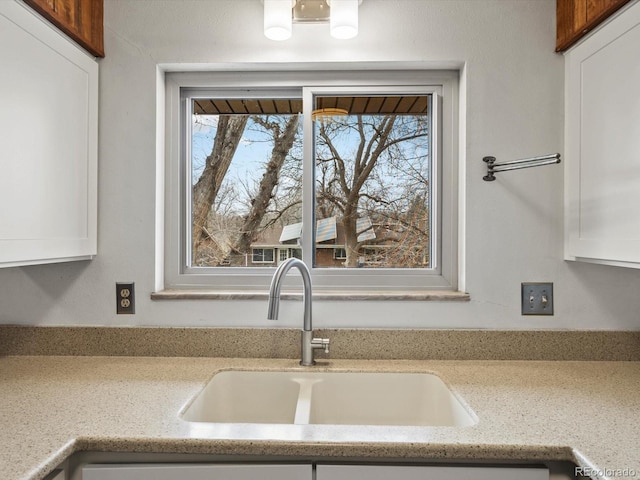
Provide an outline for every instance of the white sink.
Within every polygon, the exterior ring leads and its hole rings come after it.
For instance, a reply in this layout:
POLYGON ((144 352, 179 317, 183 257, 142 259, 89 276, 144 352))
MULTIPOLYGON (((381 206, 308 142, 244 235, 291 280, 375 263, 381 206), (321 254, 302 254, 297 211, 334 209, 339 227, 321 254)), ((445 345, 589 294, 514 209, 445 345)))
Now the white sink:
POLYGON ((477 422, 474 414, 467 409, 438 376, 426 373, 307 372, 295 372, 226 371, 216 374, 180 415, 183 420, 193 422, 296 424, 381 425, 416 426, 469 426, 477 422))
POLYGON ((182 414, 182 418, 187 421, 202 422, 245 423, 293 423, 301 385, 293 380, 289 372, 224 371, 215 375, 182 414))
POLYGON ((331 373, 313 386, 313 391, 309 423, 318 424, 383 425, 424 426, 464 426, 476 423, 473 416, 465 409, 458 399, 438 376, 432 374, 412 373, 331 373))

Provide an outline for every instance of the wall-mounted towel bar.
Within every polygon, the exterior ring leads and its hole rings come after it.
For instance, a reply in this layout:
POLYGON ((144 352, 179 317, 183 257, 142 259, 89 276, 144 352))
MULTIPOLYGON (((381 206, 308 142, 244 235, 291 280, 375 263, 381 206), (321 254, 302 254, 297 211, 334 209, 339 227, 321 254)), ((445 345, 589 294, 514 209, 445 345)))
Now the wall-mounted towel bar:
POLYGON ((495 180, 495 173, 507 171, 540 166, 560 163, 561 161, 559 153, 547 155, 498 163, 496 163, 496 158, 491 156, 484 157, 483 160, 487 165, 487 174, 482 179, 486 181, 491 181, 495 180))

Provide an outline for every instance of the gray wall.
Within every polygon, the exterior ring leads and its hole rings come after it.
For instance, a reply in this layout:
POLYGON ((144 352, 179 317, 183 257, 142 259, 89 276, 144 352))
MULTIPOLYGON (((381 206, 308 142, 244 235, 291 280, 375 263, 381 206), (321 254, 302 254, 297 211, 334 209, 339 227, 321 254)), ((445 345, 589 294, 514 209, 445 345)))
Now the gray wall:
POLYGON ((469 303, 427 302, 314 302, 314 326, 525 329, 640 329, 640 271, 563 261, 563 165, 507 173, 491 184, 481 180, 485 170, 481 157, 491 154, 503 160, 563 151, 563 56, 554 53, 555 7, 554 0, 365 0, 360 9, 360 35, 351 41, 332 40, 326 26, 295 27, 292 40, 272 43, 262 35, 262 7, 259 0, 105 0, 106 58, 100 61, 99 200, 99 255, 94 261, 0 270, 0 323, 41 325, 292 326, 300 324, 301 303, 285 302, 279 323, 265 321, 266 301, 151 301, 149 295, 155 287, 156 135, 156 71, 159 64, 249 64, 253 68, 262 63, 415 62, 463 66, 461 101, 466 106, 462 118, 464 187, 462 216, 463 224, 465 289, 472 295, 469 303), (556 315, 552 317, 520 317, 520 285, 522 281, 554 281, 556 315), (115 316, 115 281, 136 281, 137 313, 132 316, 115 316))

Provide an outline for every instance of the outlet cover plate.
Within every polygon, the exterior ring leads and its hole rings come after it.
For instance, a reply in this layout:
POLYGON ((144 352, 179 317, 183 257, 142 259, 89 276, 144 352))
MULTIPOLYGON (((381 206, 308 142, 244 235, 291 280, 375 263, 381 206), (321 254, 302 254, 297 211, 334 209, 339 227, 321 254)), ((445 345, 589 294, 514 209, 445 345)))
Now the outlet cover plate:
POLYGON ((553 292, 553 283, 537 282, 521 283, 521 293, 522 315, 554 315, 553 292))
POLYGON ((135 297, 134 282, 116 282, 117 314, 135 314, 135 297))

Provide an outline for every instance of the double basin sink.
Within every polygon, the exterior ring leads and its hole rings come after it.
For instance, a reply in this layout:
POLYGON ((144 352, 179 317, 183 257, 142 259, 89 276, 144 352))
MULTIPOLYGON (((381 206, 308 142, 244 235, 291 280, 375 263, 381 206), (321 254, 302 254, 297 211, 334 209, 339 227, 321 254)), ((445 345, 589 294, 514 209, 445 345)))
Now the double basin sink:
POLYGON ((214 376, 204 388, 181 413, 181 419, 190 422, 279 424, 298 424, 433 426, 465 427, 477 423, 477 418, 446 385, 437 375, 426 373, 398 373, 279 371, 222 371, 214 376))

